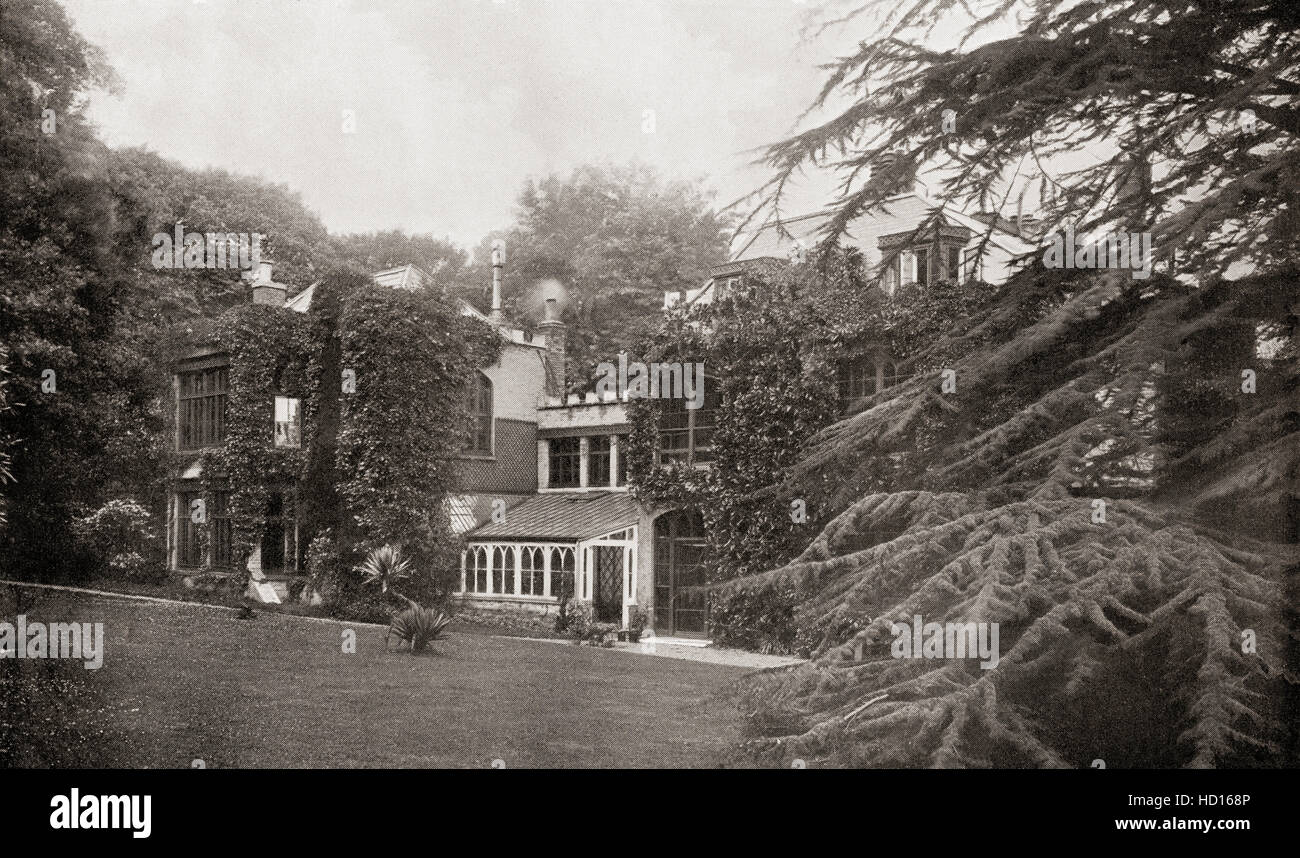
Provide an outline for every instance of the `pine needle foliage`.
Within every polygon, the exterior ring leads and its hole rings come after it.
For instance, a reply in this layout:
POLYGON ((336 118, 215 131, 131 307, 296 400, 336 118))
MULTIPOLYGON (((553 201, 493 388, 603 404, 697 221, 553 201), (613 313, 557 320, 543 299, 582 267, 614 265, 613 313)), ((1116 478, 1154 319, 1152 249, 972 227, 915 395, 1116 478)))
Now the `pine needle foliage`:
POLYGON ((780 219, 787 186, 809 167, 834 170, 842 180, 825 233, 834 239, 921 171, 929 175, 939 196, 962 207, 1035 208, 1048 232, 1071 226, 1079 233, 1117 227, 1154 233, 1155 256, 1207 274, 1222 273, 1241 261, 1271 269, 1295 258, 1299 239, 1296 174, 1300 166, 1300 13, 1290 0, 1125 0, 1118 2, 980 0, 854 0, 832 4, 819 29, 853 26, 873 35, 827 65, 829 73, 801 131, 767 149, 762 158, 774 175, 755 195, 761 204, 750 217, 780 219), (957 47, 932 47, 953 28, 961 32, 957 47))
POLYGON ((830 242, 922 171, 936 196, 959 209, 1039 210, 1045 230, 1151 232, 1161 275, 1137 281, 1126 271, 1047 271, 1035 263, 919 348, 912 380, 878 393, 865 411, 823 430, 773 494, 801 494, 832 518, 797 560, 727 585, 732 591, 799 593, 793 619, 814 658, 807 666, 750 681, 748 758, 769 763, 882 766, 1085 766, 1100 758, 1108 767, 1296 765, 1298 752, 1297 590, 1300 525, 1300 373, 1296 342, 1300 18, 1294 3, 1266 0, 1236 2, 916 0, 903 4, 848 0, 822 22, 873 34, 834 62, 803 129, 765 152, 773 174, 754 217, 778 222, 788 181, 809 167, 837 170, 842 180, 824 234, 830 242), (918 616, 928 622, 999 623, 1001 660, 986 670, 976 660, 894 658, 894 624, 918 616), (940 32, 965 17, 962 41, 935 47, 940 32))
POLYGON ((795 621, 814 658, 792 673, 761 676, 747 687, 751 735, 744 750, 758 761, 787 764, 794 758, 851 766, 1083 766, 1102 758, 1109 767, 1294 765, 1295 535, 1287 515, 1300 469, 1296 414, 1300 387, 1293 334, 1277 339, 1261 358, 1254 331, 1282 329, 1291 312, 1282 275, 1191 289, 1165 277, 1146 281, 1038 269, 1010 281, 984 311, 958 323, 929 350, 953 356, 957 392, 941 393, 941 372, 925 372, 877 395, 870 409, 821 432, 788 481, 839 512, 799 557, 782 568, 729 585, 740 590, 800 592, 795 621), (927 622, 999 623, 1001 661, 986 671, 977 660, 895 658, 891 626, 919 615, 927 622), (1191 388, 1218 404, 1191 414, 1181 399, 1191 388), (1252 368, 1259 380, 1255 393, 1242 393, 1241 369, 1252 368))

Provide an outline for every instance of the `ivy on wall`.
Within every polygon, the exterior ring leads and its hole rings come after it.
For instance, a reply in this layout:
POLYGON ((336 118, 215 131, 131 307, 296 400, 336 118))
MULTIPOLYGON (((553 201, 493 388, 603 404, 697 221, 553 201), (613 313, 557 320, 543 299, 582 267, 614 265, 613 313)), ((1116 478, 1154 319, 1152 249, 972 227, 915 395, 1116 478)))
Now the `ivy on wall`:
MULTIPOLYGON (((798 555, 834 512, 820 486, 793 486, 784 480, 785 471, 806 456, 809 441, 840 418, 835 376, 841 360, 880 349, 900 359, 916 353, 936 327, 949 325, 965 291, 938 283, 933 293, 909 290, 888 298, 869 281, 859 252, 837 248, 812 254, 807 263, 763 271, 712 303, 669 312, 658 330, 642 346, 645 361, 704 361, 710 383, 721 383, 723 398, 713 438, 713 464, 709 469, 656 462, 661 404, 649 398, 629 401, 630 432, 627 448, 629 472, 637 498, 653 508, 694 508, 702 513, 709 543, 705 564, 708 580, 718 583, 774 569, 798 555)), ((767 588, 714 592, 710 620, 712 635, 719 643, 766 651, 792 651, 800 647, 795 609, 800 594, 784 583, 767 588)), ((867 483, 883 485, 889 478, 892 462, 882 458, 876 473, 865 469, 867 483)))
POLYGON ((417 601, 438 599, 459 579, 458 551, 450 530, 444 500, 455 484, 458 454, 468 437, 467 393, 478 368, 496 361, 502 340, 489 326, 425 292, 398 290, 367 283, 349 291, 342 299, 339 320, 342 370, 355 380, 355 390, 342 394, 336 460, 339 495, 363 548, 393 543, 429 574, 417 601))
POLYGON ((415 560, 424 580, 416 583, 422 597, 435 597, 448 585, 438 574, 449 569, 457 552, 442 505, 455 480, 455 458, 468 433, 467 390, 476 369, 496 361, 501 340, 486 324, 465 315, 434 293, 380 287, 362 272, 338 268, 317 285, 308 314, 251 303, 227 311, 213 324, 211 338, 230 356, 225 445, 203 452, 202 469, 205 493, 228 489, 234 567, 245 575, 247 561, 261 537, 270 493, 281 488, 297 488, 300 545, 307 548, 317 533, 328 529, 338 553, 336 566, 348 570, 356 553, 384 544, 396 544, 415 560), (274 446, 274 402, 277 394, 301 399, 301 439, 297 449, 274 446))
MULTIPOLYGON (((277 448, 274 444, 274 404, 276 394, 305 398, 306 353, 300 348, 301 314, 266 305, 250 304, 235 307, 219 316, 213 328, 214 341, 229 355, 229 387, 225 416, 226 444, 204 451, 202 469, 209 511, 212 507, 211 492, 223 489, 230 491, 228 512, 232 529, 232 559, 235 570, 246 575, 246 564, 261 536, 265 513, 272 488, 293 486, 304 468, 303 448, 277 448)), ((310 436, 311 426, 303 425, 304 440, 310 436)))

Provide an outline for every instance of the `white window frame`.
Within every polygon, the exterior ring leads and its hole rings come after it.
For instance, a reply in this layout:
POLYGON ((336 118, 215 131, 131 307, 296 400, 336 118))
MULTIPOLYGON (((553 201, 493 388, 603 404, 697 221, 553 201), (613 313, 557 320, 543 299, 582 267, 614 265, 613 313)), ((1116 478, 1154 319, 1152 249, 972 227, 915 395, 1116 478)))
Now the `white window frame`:
POLYGON ((917 267, 917 261, 916 254, 909 250, 902 250, 899 255, 899 266, 900 270, 899 287, 916 283, 917 267))
POLYGON ((958 283, 965 283, 971 280, 979 281, 983 279, 983 256, 979 252, 979 246, 961 248, 959 259, 958 283), (974 265, 972 266, 969 261, 974 255, 974 265))
POLYGON ((273 445, 280 449, 300 449, 302 445, 302 402, 300 397, 276 394, 274 398, 273 411, 273 445), (284 437, 286 443, 281 443, 280 425, 293 428, 292 433, 286 429, 284 437), (281 404, 282 400, 285 404, 286 420, 280 420, 281 404))

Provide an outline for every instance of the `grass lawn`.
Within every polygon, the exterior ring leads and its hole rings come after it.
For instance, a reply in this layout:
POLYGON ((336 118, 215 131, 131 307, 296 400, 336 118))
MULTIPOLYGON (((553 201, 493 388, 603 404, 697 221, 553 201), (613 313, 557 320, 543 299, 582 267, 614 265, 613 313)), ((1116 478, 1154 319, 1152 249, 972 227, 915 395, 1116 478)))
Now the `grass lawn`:
POLYGON ((717 696, 744 672, 739 668, 455 630, 427 654, 385 653, 382 629, 356 626, 356 654, 342 653, 342 630, 349 626, 268 613, 243 621, 230 612, 201 607, 137 602, 48 591, 26 591, 24 606, 5 596, 0 614, 10 621, 19 607, 31 621, 103 622, 106 643, 103 668, 90 672, 79 664, 7 660, 6 668, 32 672, 55 669, 80 689, 75 694, 63 689, 56 729, 41 733, 42 713, 14 708, 46 709, 51 703, 11 696, 0 730, 0 744, 10 748, 7 764, 130 767, 189 767, 196 758, 210 767, 488 767, 498 758, 508 767, 703 767, 719 764, 719 752, 737 737, 739 717, 734 705, 717 696), (69 741, 70 719, 81 719, 83 741, 69 741), (44 735, 55 748, 39 749, 44 735))

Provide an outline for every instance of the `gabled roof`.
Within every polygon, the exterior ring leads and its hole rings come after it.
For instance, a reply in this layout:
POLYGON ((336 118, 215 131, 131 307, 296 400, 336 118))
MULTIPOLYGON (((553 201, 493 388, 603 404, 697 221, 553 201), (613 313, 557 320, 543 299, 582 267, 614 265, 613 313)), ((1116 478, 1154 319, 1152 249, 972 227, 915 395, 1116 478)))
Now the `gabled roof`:
POLYGON ((597 537, 635 525, 639 517, 638 507, 634 498, 627 491, 547 492, 533 497, 508 510, 505 522, 489 522, 468 534, 467 539, 471 542, 516 539, 532 539, 576 541, 597 537))
POLYGON ((429 277, 423 270, 412 264, 408 264, 384 270, 373 274, 372 278, 380 285, 396 288, 416 289, 428 281, 429 277))
POLYGON ((314 292, 317 284, 313 283, 292 299, 286 302, 285 307, 296 312, 302 313, 306 313, 310 307, 314 292))
MULTIPOLYGON (((379 285, 395 288, 417 289, 429 279, 427 274, 417 266, 409 264, 376 272, 370 276, 379 285)), ((310 307, 318 281, 285 303, 286 308, 296 312, 305 313, 310 307)))
MULTIPOLYGON (((394 288, 416 289, 428 278, 422 270, 412 264, 375 273, 371 276, 377 284, 394 288)), ((501 324, 493 323, 489 317, 478 310, 467 301, 460 299, 457 304, 462 315, 469 315, 493 326, 504 339, 515 345, 527 346, 540 350, 546 350, 544 345, 532 342, 527 332, 501 324)), ((309 310, 317 283, 314 283, 285 304, 286 308, 299 313, 305 313, 309 310)))
POLYGON ((740 234, 737 248, 731 258, 731 263, 764 257, 786 260, 792 239, 800 241, 810 248, 817 241, 816 237, 832 215, 831 211, 822 211, 781 219, 781 225, 789 235, 783 235, 774 223, 768 223, 758 228, 751 234, 740 234))

